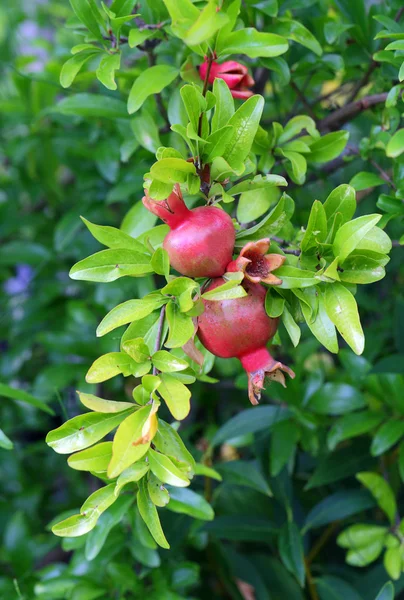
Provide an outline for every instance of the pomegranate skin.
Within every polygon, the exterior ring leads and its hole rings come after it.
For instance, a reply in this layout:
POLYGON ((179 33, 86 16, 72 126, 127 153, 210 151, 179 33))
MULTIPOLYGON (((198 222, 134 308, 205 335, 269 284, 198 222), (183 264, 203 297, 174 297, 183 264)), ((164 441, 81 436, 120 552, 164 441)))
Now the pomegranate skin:
MULTIPOLYGON (((285 385, 284 371, 293 379, 295 375, 291 369, 273 358, 265 345, 272 339, 277 330, 279 319, 270 318, 265 311, 265 303, 266 289, 261 285, 244 279, 243 285, 248 295, 241 298, 219 301, 203 300, 205 309, 204 313, 198 317, 198 336, 203 345, 216 356, 224 358, 237 357, 241 362, 248 375, 248 392, 251 403, 255 405, 259 402, 266 377, 285 385)), ((212 290, 224 283, 224 278, 217 278, 209 285, 206 291, 212 290)))
MULTIPOLYGON (((241 357, 265 346, 275 334, 278 326, 278 319, 272 319, 265 312, 265 301, 266 289, 259 284, 244 281, 244 286, 248 295, 241 298, 219 301, 210 301, 204 300, 205 311, 198 319, 198 336, 204 346, 215 355, 222 358, 241 357)), ((224 280, 220 278, 212 282, 205 291, 210 291, 223 284, 224 280)))
POLYGON ((210 277, 214 278, 222 276, 231 260, 235 241, 235 231, 231 217, 221 209, 209 206, 200 207, 190 210, 185 205, 178 184, 167 199, 163 201, 154 201, 146 194, 143 202, 147 209, 160 217, 171 228, 162 245, 168 253, 171 266, 180 273, 189 277, 210 277))
POLYGON ((231 219, 228 214, 218 208, 205 206, 191 210, 187 218, 171 230, 164 240, 163 247, 167 250, 171 264, 179 273, 192 277, 219 277, 225 273, 227 264, 231 261, 235 240, 235 230, 231 219))

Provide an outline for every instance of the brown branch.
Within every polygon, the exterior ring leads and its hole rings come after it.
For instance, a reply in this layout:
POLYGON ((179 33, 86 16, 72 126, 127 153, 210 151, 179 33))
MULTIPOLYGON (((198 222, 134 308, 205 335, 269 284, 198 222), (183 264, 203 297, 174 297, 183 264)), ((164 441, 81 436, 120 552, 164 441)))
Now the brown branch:
POLYGON ((323 533, 316 542, 306 558, 306 562, 309 567, 314 559, 329 539, 335 532, 339 526, 339 521, 335 521, 328 526, 323 533))
POLYGON ((386 92, 367 96, 359 100, 352 102, 333 112, 323 119, 318 122, 318 128, 321 132, 337 130, 345 123, 353 119, 362 112, 378 104, 383 103, 387 99, 388 93, 386 92))
POLYGON ((315 584, 310 570, 310 566, 306 559, 305 562, 305 570, 308 588, 310 595, 311 600, 319 600, 319 598, 315 584))

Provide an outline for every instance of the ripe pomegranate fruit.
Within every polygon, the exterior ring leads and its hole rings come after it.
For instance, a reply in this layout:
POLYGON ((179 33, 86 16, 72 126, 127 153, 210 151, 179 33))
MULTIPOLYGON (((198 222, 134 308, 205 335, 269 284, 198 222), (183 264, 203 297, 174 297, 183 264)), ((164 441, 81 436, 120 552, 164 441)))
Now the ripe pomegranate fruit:
MULTIPOLYGON (((265 377, 275 380, 285 386, 284 370, 293 379, 295 375, 291 369, 273 358, 266 347, 277 331, 279 319, 270 318, 265 311, 265 302, 266 290, 258 281, 266 281, 276 285, 281 283, 280 279, 271 274, 271 270, 279 267, 286 258, 277 254, 265 255, 269 247, 269 238, 247 244, 240 253, 240 257, 229 264, 228 271, 244 270, 245 276, 242 284, 247 293, 245 297, 220 301, 211 301, 203 299, 205 311, 198 319, 198 336, 203 345, 216 356, 224 358, 238 357, 248 375, 248 390, 251 403, 258 404, 265 377)), ((215 278, 204 291, 212 290, 226 282, 224 278, 215 278)))
POLYGON ((160 201, 153 200, 147 193, 143 199, 143 204, 147 209, 161 218, 171 229, 164 241, 163 246, 168 253, 171 265, 181 274, 191 277, 219 277, 225 273, 226 267, 231 260, 235 241, 235 231, 231 217, 225 212, 217 207, 207 206, 199 207, 191 210, 185 205, 179 185, 176 184, 173 191, 167 199, 160 201))

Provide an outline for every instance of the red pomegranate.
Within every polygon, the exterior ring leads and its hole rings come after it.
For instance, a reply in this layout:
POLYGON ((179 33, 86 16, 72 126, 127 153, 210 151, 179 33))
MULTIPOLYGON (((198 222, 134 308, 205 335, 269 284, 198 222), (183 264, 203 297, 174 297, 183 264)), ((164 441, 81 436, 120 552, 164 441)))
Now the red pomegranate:
MULTIPOLYGON (((248 295, 241 298, 219 301, 212 301, 204 300, 205 311, 198 319, 198 336, 204 346, 216 356, 224 358, 237 357, 241 362, 248 375, 249 391, 249 397, 252 404, 258 404, 266 376, 285 385, 283 370, 294 379, 294 372, 271 356, 266 346, 276 333, 278 325, 278 319, 272 319, 266 314, 265 307, 266 289, 261 285, 246 280, 243 285, 248 295)), ((212 290, 225 282, 223 278, 213 280, 205 291, 212 290)))
POLYGON ((164 241, 163 246, 168 253, 171 265, 181 274, 191 277, 219 277, 225 273, 226 267, 231 260, 235 241, 235 231, 231 217, 221 209, 210 206, 199 207, 191 210, 185 205, 179 185, 176 184, 173 191, 167 199, 160 201, 153 200, 147 193, 143 199, 143 204, 147 209, 161 218, 171 229, 164 241))
MULTIPOLYGON (((266 346, 276 333, 279 319, 270 318, 265 311, 265 303, 266 289, 258 282, 262 280, 277 286, 283 282, 270 272, 276 270, 284 262, 285 257, 274 254, 265 255, 270 245, 268 239, 247 244, 240 253, 240 257, 228 265, 228 271, 242 270, 245 275, 242 285, 248 294, 241 298, 218 301, 203 300, 206 311, 198 317, 198 336, 204 346, 216 356, 224 358, 238 357, 248 375, 249 398, 252 404, 258 404, 266 376, 285 385, 285 380, 282 370, 294 378, 294 372, 271 356, 266 346)), ((226 282, 222 277, 213 280, 205 291, 212 290, 226 282)))

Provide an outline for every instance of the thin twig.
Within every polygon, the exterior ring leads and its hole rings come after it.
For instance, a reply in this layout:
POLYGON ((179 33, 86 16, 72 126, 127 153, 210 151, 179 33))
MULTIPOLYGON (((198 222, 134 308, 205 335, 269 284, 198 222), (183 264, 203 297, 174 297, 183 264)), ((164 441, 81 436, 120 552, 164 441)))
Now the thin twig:
POLYGON ((335 521, 328 526, 323 533, 316 542, 309 553, 306 559, 306 563, 310 566, 317 555, 330 538, 335 532, 339 526, 339 521, 335 521))
POLYGON ((305 559, 305 569, 308 588, 310 595, 311 600, 319 600, 319 598, 315 584, 311 573, 309 565, 305 559))
MULTIPOLYGON (((162 341, 162 337, 164 325, 166 308, 165 304, 161 309, 158 326, 158 328, 155 345, 154 350, 154 352, 156 352, 160 349, 162 341)), ((159 371, 158 370, 154 365, 153 367, 153 375, 157 375, 159 371)))
MULTIPOLYGON (((207 69, 204 81, 203 89, 202 93, 203 97, 205 97, 208 89, 210 73, 211 71, 212 65, 214 58, 212 53, 208 53, 210 54, 207 57, 208 64, 207 65, 207 69)), ((203 115, 203 111, 199 117, 198 127, 198 131, 197 133, 200 138, 202 130, 203 115)))

